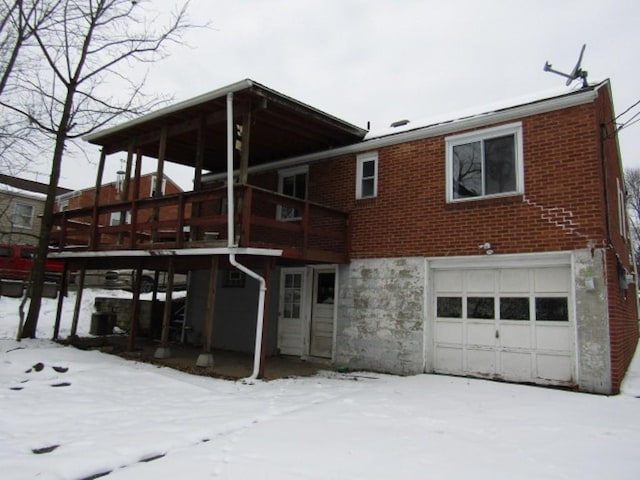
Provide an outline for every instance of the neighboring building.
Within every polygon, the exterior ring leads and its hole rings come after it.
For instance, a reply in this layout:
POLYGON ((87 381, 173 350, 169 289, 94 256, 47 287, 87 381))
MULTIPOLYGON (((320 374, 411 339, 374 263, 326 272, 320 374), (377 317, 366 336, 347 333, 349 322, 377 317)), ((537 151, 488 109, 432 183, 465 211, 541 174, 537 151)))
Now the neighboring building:
MULTIPOLYGON (((94 206, 96 187, 92 187, 79 190, 69 191, 56 197, 55 211, 59 212, 68 210, 89 209, 94 206)), ((126 201, 124 191, 124 178, 119 178, 115 181, 101 185, 99 191, 99 204, 103 205, 126 201)), ((153 197, 157 184, 155 173, 140 175, 140 182, 138 198, 143 199, 153 197)), ((111 213, 101 215, 99 219, 100 225, 118 225, 122 216, 125 223, 130 223, 131 217, 131 211, 125 211, 123 215, 119 210, 111 213)), ((182 189, 171 179, 164 174, 160 189, 160 195, 171 195, 181 193, 182 189)), ((177 215, 177 207, 170 209, 163 209, 162 214, 162 219, 175 219, 177 215)), ((91 221, 89 214, 86 221, 91 221)))
MULTIPOLYGON (((173 235, 154 242, 149 232, 168 223, 136 219, 130 227, 100 230, 129 236, 119 247, 86 239, 87 249, 59 255, 67 262, 96 269, 106 264, 103 250, 111 250, 108 264, 191 271, 186 318, 206 347, 253 351, 259 284, 233 267, 235 256, 266 279, 264 346, 266 352, 322 359, 334 365, 402 374, 435 372, 577 388, 583 392, 617 393, 638 341, 636 282, 624 203, 625 194, 609 82, 439 121, 402 124, 378 134, 369 133, 254 82, 246 80, 89 136, 88 141, 103 146, 108 154, 124 151, 144 155, 195 167, 195 191, 146 206, 176 206, 173 235), (236 169, 233 229, 227 226, 228 201, 225 181, 228 162, 236 169), (180 235, 186 226, 192 229, 190 239, 180 235)), ((74 235, 74 211, 67 211, 61 222, 63 248, 74 235)), ((114 210, 103 203, 94 216, 114 210)))
MULTIPOLYGON (((48 185, 3 174, 0 174, 0 243, 8 244, 37 245, 40 234, 41 221, 48 185)), ((61 187, 57 189, 61 193, 70 191, 61 187)))

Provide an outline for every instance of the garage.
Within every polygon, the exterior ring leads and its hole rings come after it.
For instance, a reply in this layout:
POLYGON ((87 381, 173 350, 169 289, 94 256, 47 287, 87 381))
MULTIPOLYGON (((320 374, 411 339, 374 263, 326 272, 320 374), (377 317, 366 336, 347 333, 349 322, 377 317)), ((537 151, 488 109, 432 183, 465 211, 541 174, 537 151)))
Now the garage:
POLYGON ((558 385, 570 385, 575 383, 575 326, 572 296, 571 265, 566 261, 544 265, 524 267, 513 265, 497 268, 486 268, 487 261, 474 268, 451 268, 451 262, 433 263, 431 270, 434 327, 433 371, 440 373, 501 379, 511 381, 558 385))

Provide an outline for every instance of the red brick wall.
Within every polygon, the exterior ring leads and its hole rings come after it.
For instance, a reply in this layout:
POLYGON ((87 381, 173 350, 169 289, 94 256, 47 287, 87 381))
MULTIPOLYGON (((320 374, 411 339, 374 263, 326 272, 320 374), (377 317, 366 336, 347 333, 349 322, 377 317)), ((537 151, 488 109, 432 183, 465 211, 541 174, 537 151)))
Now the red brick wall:
MULTIPOLYGON (((79 195, 70 197, 68 207, 69 210, 87 207, 92 207, 94 203, 95 191, 94 187, 79 192, 79 195)), ((106 205, 123 201, 113 182, 100 187, 100 205, 106 205)), ((140 177, 139 199, 150 198, 152 174, 147 174, 140 177)), ((162 207, 159 214, 159 220, 166 220, 177 219, 178 206, 162 207)), ((182 192, 182 190, 171 180, 167 178, 165 189, 165 195, 169 195, 182 192)), ((101 225, 108 225, 110 215, 101 215, 99 221, 101 225)), ((132 178, 130 186, 130 196, 133 195, 134 184, 132 178)), ((57 211, 60 205, 56 205, 57 211)), ((185 213, 188 215, 190 210, 185 213)))
POLYGON ((614 114, 612 108, 611 93, 608 86, 600 89, 600 95, 596 103, 596 109, 601 153, 601 163, 605 178, 606 192, 602 197, 608 212, 607 225, 609 230, 606 269, 608 284, 609 328, 610 332, 612 388, 614 393, 618 392, 626 370, 633 357, 638 340, 637 297, 636 283, 622 289, 619 278, 622 271, 633 272, 630 254, 631 245, 629 239, 621 236, 619 209, 618 184, 624 188, 623 175, 615 133, 614 114))
POLYGON ((313 164, 310 170, 310 199, 350 211, 353 230, 351 258, 367 258, 401 256, 477 255, 479 243, 490 242, 498 254, 567 250, 586 247, 589 240, 598 245, 602 245, 605 235, 601 181, 602 171, 598 155, 598 140, 594 109, 592 104, 523 118, 525 178, 525 195, 463 202, 451 204, 446 203, 445 137, 441 136, 378 149, 378 195, 375 199, 355 200, 355 155, 313 164), (562 208, 574 215, 565 219, 552 213, 562 208), (576 225, 566 222, 570 217, 576 225))

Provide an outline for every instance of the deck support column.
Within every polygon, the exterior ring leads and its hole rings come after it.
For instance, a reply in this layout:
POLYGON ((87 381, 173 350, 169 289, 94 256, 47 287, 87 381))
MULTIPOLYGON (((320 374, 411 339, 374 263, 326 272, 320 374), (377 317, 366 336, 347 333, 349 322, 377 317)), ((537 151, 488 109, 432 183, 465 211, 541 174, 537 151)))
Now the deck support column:
POLYGON ((215 311, 215 306, 217 287, 218 266, 219 260, 217 255, 213 255, 209 279, 209 287, 205 317, 205 339, 203 347, 203 351, 199 356, 195 364, 200 367, 212 367, 214 364, 214 360, 212 350, 213 324, 215 311))
POLYGON ((97 172, 92 215, 92 222, 90 231, 89 246, 89 250, 96 250, 99 245, 99 216, 100 194, 106 157, 106 152, 105 148, 102 148, 97 172))
POLYGON ((131 352, 134 351, 140 314, 140 291, 142 279, 142 264, 139 262, 136 268, 133 289, 132 307, 129 328, 129 334, 127 346, 127 351, 131 352))
MULTIPOLYGON (((163 196, 162 187, 164 176, 164 166, 166 151, 168 134, 168 130, 166 126, 161 128, 160 138, 160 142, 158 154, 157 165, 155 189, 152 193, 153 198, 159 198, 163 196)), ((151 231, 151 242, 154 243, 158 240, 158 228, 154 225, 151 231)), ((152 215, 154 223, 159 221, 160 217, 160 211, 159 207, 154 207, 152 215)))
MULTIPOLYGON (((120 201, 129 201, 130 178, 131 174, 133 157, 135 144, 135 139, 131 137, 127 152, 127 157, 122 187, 120 194, 120 201)), ((118 224, 121 226, 126 225, 127 210, 124 210, 120 212, 118 224)), ((125 233, 121 231, 118 234, 118 245, 123 245, 125 233)))
MULTIPOLYGON (((198 128, 195 163, 194 185, 193 190, 198 192, 202 187, 202 174, 205 152, 205 143, 206 117, 201 115, 198 128)), ((190 240, 202 240, 203 236, 201 227, 191 226, 190 229, 189 236, 190 240)), ((191 214, 192 218, 197 218, 200 216, 201 202, 194 202, 192 205, 192 210, 191 214)))
POLYGON ((85 279, 86 269, 86 262, 83 262, 79 272, 78 281, 78 287, 74 309, 72 323, 69 338, 74 339, 77 335, 77 330, 79 315, 80 310, 85 279))
POLYGON ((169 332, 171 319, 172 303, 172 297, 174 278, 175 264, 174 257, 170 257, 168 267, 167 278, 166 295, 163 314, 163 321, 162 326, 161 341, 160 345, 156 350, 154 354, 154 358, 159 359, 169 358, 171 355, 169 344, 169 332))
POLYGON ((68 277, 69 271, 67 262, 64 262, 58 297, 57 307, 53 333, 52 338, 54 340, 58 340, 61 320, 63 302, 63 298, 67 295, 68 285, 68 277))

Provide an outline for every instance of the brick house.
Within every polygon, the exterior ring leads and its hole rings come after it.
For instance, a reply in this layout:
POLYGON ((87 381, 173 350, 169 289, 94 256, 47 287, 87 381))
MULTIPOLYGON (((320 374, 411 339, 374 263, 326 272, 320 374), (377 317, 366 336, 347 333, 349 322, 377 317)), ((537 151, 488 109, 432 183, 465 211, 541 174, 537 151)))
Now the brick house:
MULTIPOLYGON (((0 244, 14 244, 37 245, 40 234, 41 221, 48 184, 38 182, 0 173, 0 244)), ((62 194, 71 191, 63 187, 58 187, 58 192, 62 194)))
MULTIPOLYGON (((617 393, 636 346, 638 335, 636 280, 624 204, 624 188, 609 81, 455 118, 422 123, 404 122, 380 133, 367 132, 254 82, 246 80, 93 135, 88 140, 103 147, 102 164, 108 154, 127 151, 130 163, 135 154, 157 157, 160 172, 166 160, 194 167, 195 191, 127 206, 133 210, 178 207, 173 238, 140 237, 137 233, 167 227, 168 222, 132 220, 132 226, 90 230, 84 251, 65 252, 65 235, 71 235, 73 210, 60 217, 60 257, 72 265, 100 266, 104 261, 103 250, 111 250, 110 263, 190 273, 186 320, 203 346, 204 364, 214 348, 255 352, 258 371, 264 368, 264 356, 278 353, 322 360, 337 366, 404 374, 432 372, 568 387, 595 393, 617 393), (116 232, 129 236, 117 247, 103 239, 116 232), (186 225, 192 230, 189 240, 179 234, 186 225)), ((95 207, 94 216, 124 208, 123 202, 95 207)))
MULTIPOLYGON (((127 183, 125 176, 126 171, 121 173, 116 181, 100 185, 99 189, 93 187, 62 193, 56 197, 55 211, 60 212, 68 210, 91 209, 96 201, 96 191, 98 191, 98 203, 102 205, 111 204, 123 201, 130 195, 135 195, 140 199, 153 197, 157 186, 156 173, 150 173, 139 176, 139 182, 137 186, 131 177, 127 183), (127 184, 134 183, 132 188, 127 184), (127 190, 132 191, 127 194, 127 190)), ((182 189, 165 174, 159 190, 160 195, 171 195, 181 193, 182 189)), ((100 214, 98 220, 101 225, 116 225, 120 222, 121 211, 100 214)), ((163 209, 162 214, 162 219, 175 219, 177 215, 177 207, 170 209, 163 209)), ((130 223, 131 211, 125 211, 125 223, 130 223)), ((85 220, 90 221, 91 217, 88 213, 85 220)))

